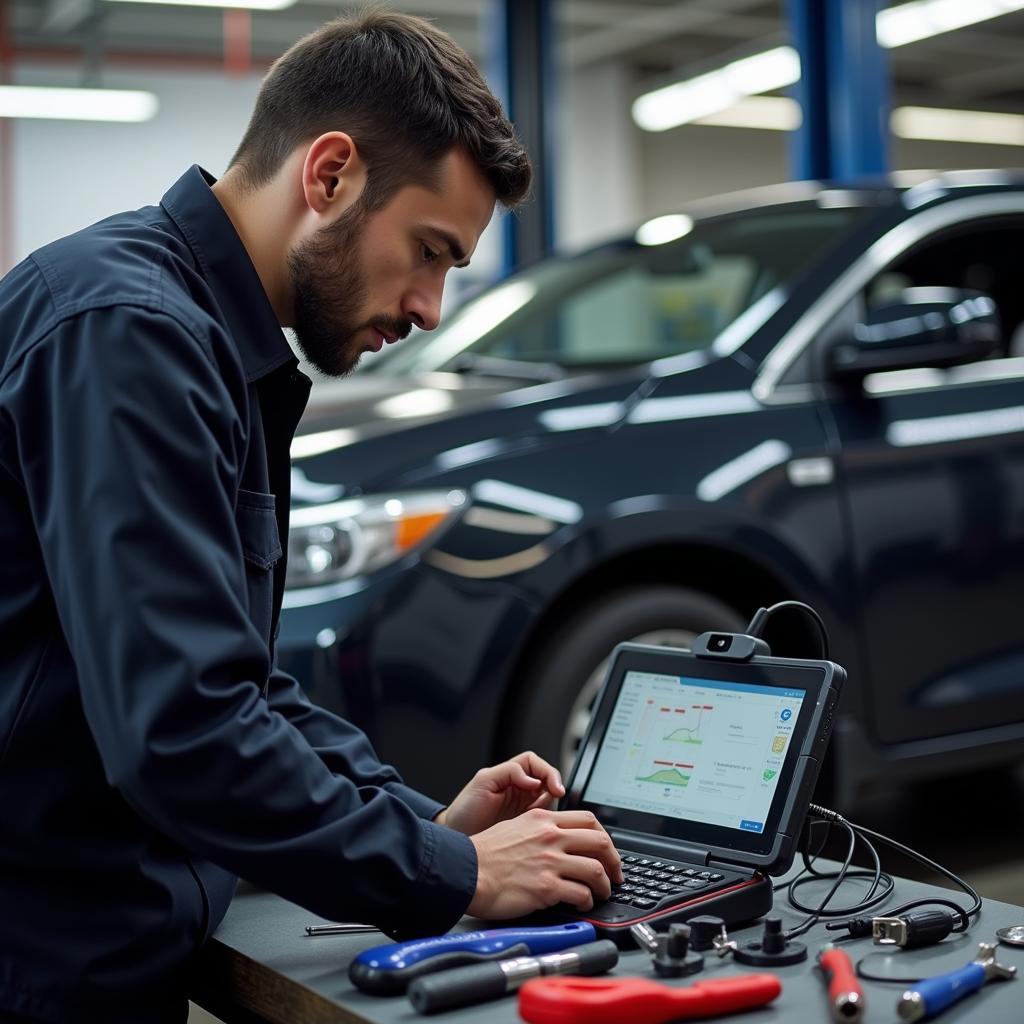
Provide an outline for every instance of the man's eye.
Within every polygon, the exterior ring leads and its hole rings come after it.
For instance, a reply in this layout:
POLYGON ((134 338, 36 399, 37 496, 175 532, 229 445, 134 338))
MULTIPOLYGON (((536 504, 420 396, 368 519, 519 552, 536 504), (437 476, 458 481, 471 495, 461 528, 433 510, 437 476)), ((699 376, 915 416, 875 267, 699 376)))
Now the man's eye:
POLYGON ((434 251, 424 244, 422 244, 421 247, 423 260, 428 263, 432 263, 438 259, 439 253, 434 251))

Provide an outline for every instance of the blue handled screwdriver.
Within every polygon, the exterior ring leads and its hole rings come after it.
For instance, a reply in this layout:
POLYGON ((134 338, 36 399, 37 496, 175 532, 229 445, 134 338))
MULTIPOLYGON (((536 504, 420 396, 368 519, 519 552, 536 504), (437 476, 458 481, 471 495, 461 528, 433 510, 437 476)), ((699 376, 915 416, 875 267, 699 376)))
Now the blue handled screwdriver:
POLYGON ((360 990, 373 994, 388 995, 404 992, 413 978, 462 965, 556 952, 595 941, 596 935, 593 926, 586 922, 569 922, 562 925, 502 928, 482 931, 458 932, 427 938, 378 946, 365 950, 354 959, 349 968, 349 978, 360 990))
POLYGON ((936 1015, 967 995, 975 991, 991 980, 1009 979, 1015 976, 1017 967, 999 964, 995 959, 996 944, 981 943, 975 960, 956 970, 921 981, 912 989, 905 991, 898 1000, 896 1010, 902 1021, 913 1022, 936 1015))

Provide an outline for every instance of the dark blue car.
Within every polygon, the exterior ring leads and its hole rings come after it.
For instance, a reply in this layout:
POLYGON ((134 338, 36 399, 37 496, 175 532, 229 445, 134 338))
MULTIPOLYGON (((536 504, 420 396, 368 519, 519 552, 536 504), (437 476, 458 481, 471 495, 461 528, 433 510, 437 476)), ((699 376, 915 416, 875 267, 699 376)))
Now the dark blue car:
MULTIPOLYGON (((1024 739, 1024 179, 1005 172, 980 172, 853 190, 797 184, 726 200, 645 226, 636 237, 538 265, 467 302, 439 331, 403 342, 346 381, 317 388, 293 449, 293 510, 280 658, 317 700, 354 719, 416 784, 444 799, 483 763, 526 745, 567 766, 584 731, 608 652, 621 640, 683 645, 704 629, 741 629, 757 606, 793 597, 819 610, 849 679, 826 775, 839 799, 864 783, 952 771, 1021 757, 1024 739)), ((799 616, 782 614, 768 637, 776 654, 815 655, 816 639, 799 616)))

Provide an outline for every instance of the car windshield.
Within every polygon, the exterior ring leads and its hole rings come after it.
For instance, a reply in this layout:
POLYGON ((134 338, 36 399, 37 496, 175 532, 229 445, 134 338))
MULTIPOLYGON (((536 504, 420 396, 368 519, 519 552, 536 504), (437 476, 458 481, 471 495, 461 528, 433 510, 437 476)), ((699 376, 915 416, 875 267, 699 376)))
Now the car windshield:
POLYGON ((706 348, 738 317, 768 291, 793 278, 864 210, 853 207, 825 208, 805 205, 744 212, 696 223, 687 235, 662 244, 645 245, 632 241, 608 245, 578 256, 553 258, 486 291, 457 310, 440 330, 417 335, 360 366, 363 371, 391 374, 474 370, 487 374, 549 379, 574 371, 638 363, 706 348))

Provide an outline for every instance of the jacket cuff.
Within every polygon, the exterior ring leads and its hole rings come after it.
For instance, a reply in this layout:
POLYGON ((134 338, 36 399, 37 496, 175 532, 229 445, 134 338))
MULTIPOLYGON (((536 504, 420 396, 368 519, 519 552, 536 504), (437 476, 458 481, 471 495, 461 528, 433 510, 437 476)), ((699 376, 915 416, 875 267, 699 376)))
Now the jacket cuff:
POLYGON ((446 933, 464 916, 476 890, 478 867, 475 847, 468 837, 454 830, 422 819, 421 826, 424 832, 424 850, 416 886, 415 898, 405 910, 401 926, 387 931, 396 939, 420 938, 446 933))
POLYGON ((383 789, 403 802, 419 817, 431 822, 446 805, 435 800, 400 782, 388 782, 383 785, 383 789))

